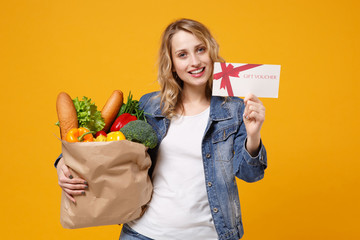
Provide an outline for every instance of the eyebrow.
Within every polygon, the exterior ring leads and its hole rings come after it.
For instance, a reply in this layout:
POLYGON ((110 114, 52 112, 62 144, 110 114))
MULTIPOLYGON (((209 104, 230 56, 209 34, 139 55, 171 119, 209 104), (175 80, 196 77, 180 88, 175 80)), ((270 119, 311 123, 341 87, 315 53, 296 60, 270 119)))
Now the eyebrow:
MULTIPOLYGON (((186 51, 186 49, 180 49, 174 52, 176 54, 180 52, 186 51)), ((197 45, 196 44, 195 49, 201 47, 199 46, 203 46, 205 44, 201 43, 197 45)))

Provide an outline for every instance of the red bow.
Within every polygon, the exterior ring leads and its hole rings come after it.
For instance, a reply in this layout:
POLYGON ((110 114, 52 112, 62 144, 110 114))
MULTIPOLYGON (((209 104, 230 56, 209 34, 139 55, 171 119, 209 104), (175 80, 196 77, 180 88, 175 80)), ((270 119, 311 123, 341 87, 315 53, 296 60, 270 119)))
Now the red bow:
POLYGON ((239 77, 239 72, 247 70, 261 65, 263 64, 247 64, 234 68, 232 64, 230 64, 227 66, 226 67, 226 63, 221 62, 220 64, 222 69, 222 72, 217 73, 213 75, 213 79, 216 80, 222 78, 220 85, 220 89, 223 89, 221 88, 227 89, 229 97, 230 96, 234 96, 232 88, 229 77, 239 77))

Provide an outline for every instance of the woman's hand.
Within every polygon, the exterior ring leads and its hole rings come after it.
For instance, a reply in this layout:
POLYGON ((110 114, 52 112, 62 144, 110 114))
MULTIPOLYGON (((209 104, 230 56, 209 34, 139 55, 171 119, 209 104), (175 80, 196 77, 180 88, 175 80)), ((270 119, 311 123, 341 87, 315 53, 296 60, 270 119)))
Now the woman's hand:
POLYGON ((74 178, 71 174, 69 169, 65 164, 63 158, 61 158, 58 163, 57 165, 58 183, 60 186, 64 191, 66 196, 74 203, 76 202, 73 196, 80 195, 85 195, 85 190, 88 189, 88 185, 86 181, 80 178, 74 178))
POLYGON ((265 108, 260 100, 253 94, 249 94, 244 98, 245 108, 243 118, 245 125, 247 133, 247 137, 246 148, 250 154, 250 155, 255 156, 257 155, 260 147, 260 131, 263 123, 265 119, 265 108))

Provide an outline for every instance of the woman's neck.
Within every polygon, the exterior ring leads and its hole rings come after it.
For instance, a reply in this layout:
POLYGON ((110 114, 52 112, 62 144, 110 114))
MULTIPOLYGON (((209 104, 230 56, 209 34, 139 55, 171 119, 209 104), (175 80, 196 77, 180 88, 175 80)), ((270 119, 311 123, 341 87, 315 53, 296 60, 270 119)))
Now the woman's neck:
POLYGON ((210 103, 210 98, 207 98, 205 92, 205 87, 201 88, 197 87, 198 88, 193 88, 184 86, 182 93, 182 98, 183 112, 181 112, 181 107, 177 109, 176 113, 181 114, 187 116, 195 115, 200 113, 204 111, 205 109, 209 107, 210 103))

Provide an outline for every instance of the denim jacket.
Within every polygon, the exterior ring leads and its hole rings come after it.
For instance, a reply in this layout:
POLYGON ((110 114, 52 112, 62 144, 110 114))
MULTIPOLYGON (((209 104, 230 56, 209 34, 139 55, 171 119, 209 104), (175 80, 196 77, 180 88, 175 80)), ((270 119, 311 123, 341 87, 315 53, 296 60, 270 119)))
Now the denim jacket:
MULTIPOLYGON (((208 198, 215 227, 220 240, 239 240, 243 235, 243 229, 238 191, 235 176, 247 182, 254 182, 263 178, 267 163, 266 150, 262 143, 259 153, 256 157, 252 157, 245 148, 245 143, 247 134, 242 119, 244 108, 244 103, 242 99, 234 97, 230 97, 226 98, 213 96, 211 99, 209 118, 202 142, 202 153, 205 175, 205 180, 208 198)), ((155 130, 157 134, 159 143, 155 149, 149 150, 149 153, 153 162, 150 172, 151 175, 156 163, 156 158, 158 147, 162 140, 165 136, 169 127, 170 121, 162 115, 160 107, 160 97, 156 97, 158 91, 144 95, 140 100, 140 106, 146 114, 147 121, 155 130)))

